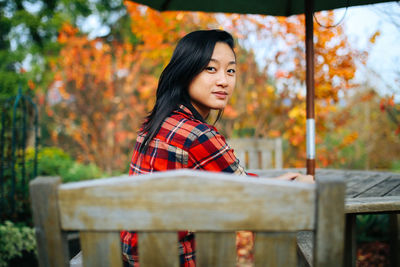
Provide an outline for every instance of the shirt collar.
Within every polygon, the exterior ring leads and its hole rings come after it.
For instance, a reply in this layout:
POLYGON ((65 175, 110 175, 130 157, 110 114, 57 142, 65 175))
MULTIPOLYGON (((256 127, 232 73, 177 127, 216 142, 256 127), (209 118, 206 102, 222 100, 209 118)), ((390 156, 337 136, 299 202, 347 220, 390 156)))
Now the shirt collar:
POLYGON ((175 112, 179 113, 185 116, 186 117, 193 119, 195 119, 193 114, 185 105, 181 104, 177 110, 175 112))
POLYGON ((175 112, 180 114, 189 119, 199 121, 194 115, 192 111, 186 106, 182 104, 181 104, 177 110, 175 112))
MULTIPOLYGON (((188 107, 183 104, 181 104, 178 109, 174 111, 174 112, 179 114, 191 120, 197 121, 197 122, 202 123, 209 124, 203 120, 196 119, 196 118, 193 114, 193 113, 188 107)), ((208 125, 213 129, 217 132, 219 131, 212 125, 208 125)))

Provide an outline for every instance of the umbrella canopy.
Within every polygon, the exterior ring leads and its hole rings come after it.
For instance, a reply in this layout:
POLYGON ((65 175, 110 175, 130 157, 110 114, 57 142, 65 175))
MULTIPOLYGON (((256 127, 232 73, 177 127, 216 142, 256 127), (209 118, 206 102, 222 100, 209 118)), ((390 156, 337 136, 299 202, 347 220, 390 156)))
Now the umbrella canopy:
MULTIPOLYGON (((134 2, 140 3, 161 11, 171 10, 215 12, 251 14, 260 14, 278 16, 287 16, 305 13, 305 5, 304 1, 292 0, 288 1, 256 0, 189 0, 134 0, 134 2)), ((379 0, 314 0, 314 12, 318 11, 335 9, 350 6, 364 5, 378 3, 389 2, 391 1, 379 0)))
POLYGON ((305 14, 305 22, 306 38, 305 42, 306 52, 306 86, 307 90, 306 99, 306 116, 307 120, 306 125, 306 134, 307 160, 306 165, 308 174, 315 175, 315 136, 314 91, 314 55, 313 32, 313 12, 325 10, 329 10, 346 7, 387 2, 395 2, 387 0, 311 0, 295 1, 291 0, 287 1, 257 0, 167 0, 134 0, 134 2, 140 3, 161 11, 173 10, 178 11, 193 11, 216 12, 230 13, 251 14, 258 14, 280 16, 288 16, 298 14, 305 14))

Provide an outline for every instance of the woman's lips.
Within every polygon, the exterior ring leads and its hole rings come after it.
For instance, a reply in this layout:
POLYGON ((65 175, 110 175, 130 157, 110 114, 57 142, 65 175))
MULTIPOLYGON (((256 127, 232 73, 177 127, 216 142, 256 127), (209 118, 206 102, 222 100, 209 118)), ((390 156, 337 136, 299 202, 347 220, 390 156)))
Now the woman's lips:
POLYGON ((222 99, 226 99, 228 94, 228 93, 223 91, 219 91, 217 92, 213 92, 213 93, 217 98, 222 99))

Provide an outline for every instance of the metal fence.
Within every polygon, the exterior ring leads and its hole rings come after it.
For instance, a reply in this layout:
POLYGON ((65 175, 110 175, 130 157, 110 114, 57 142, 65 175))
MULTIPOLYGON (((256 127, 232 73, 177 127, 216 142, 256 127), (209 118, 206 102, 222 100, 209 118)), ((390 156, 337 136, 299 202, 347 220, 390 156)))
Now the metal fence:
POLYGON ((38 109, 31 97, 22 94, 21 87, 17 95, 3 101, 1 106, 0 143, 0 221, 7 219, 16 221, 25 220, 30 217, 29 194, 28 186, 30 179, 36 176, 37 170, 39 137, 38 126, 38 109))

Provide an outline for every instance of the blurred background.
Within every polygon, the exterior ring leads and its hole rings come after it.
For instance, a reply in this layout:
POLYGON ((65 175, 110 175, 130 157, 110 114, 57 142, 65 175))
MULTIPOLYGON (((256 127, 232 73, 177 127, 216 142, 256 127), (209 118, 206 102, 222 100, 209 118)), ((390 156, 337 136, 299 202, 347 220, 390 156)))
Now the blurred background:
MULTIPOLYGON (((237 45, 238 77, 236 89, 222 119, 216 126, 227 138, 255 137, 260 138, 282 138, 283 167, 304 168, 306 159, 305 76, 304 16, 279 17, 255 15, 221 14, 210 14, 198 12, 158 12, 130 1, 114 0, 0 0, 0 103, 2 115, 1 134, 1 184, 0 266, 22 266, 20 262, 9 263, 24 255, 32 265, 35 256, 25 256, 34 251, 27 182, 36 175, 60 175, 65 182, 105 177, 126 173, 138 129, 143 119, 152 107, 159 75, 167 63, 178 40, 190 31, 201 29, 224 29, 233 34, 237 45), (10 246, 10 241, 18 245, 10 246)), ((314 21, 316 114, 316 168, 400 171, 400 29, 400 3, 391 3, 315 13, 314 21)), ((369 227, 374 234, 359 237, 359 242, 385 241, 387 217, 366 215, 358 220, 359 227, 369 227)), ((360 254, 359 266, 366 257, 369 250, 360 254)))

